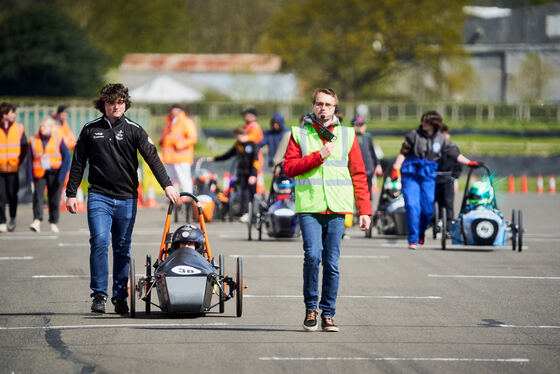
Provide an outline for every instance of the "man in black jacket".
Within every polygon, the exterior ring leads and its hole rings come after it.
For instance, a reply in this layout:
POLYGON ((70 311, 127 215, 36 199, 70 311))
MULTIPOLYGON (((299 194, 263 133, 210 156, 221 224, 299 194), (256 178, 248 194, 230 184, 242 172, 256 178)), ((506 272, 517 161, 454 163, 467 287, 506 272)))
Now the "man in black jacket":
POLYGON ((99 97, 94 103, 103 116, 84 125, 76 145, 66 191, 67 200, 66 205, 68 212, 75 214, 78 209, 76 196, 87 162, 89 164, 87 212, 90 235, 90 284, 92 300, 91 312, 104 313, 108 292, 108 247, 111 240, 113 251, 113 279, 112 300, 117 314, 128 314, 127 291, 131 238, 136 215, 138 178, 137 173, 138 163, 137 154, 138 150, 165 191, 166 197, 174 203, 178 202, 179 194, 173 187, 152 141, 142 127, 123 115, 131 104, 127 88, 121 84, 108 84, 101 91, 99 97))
MULTIPOLYGON (((438 163, 435 191, 435 200, 438 204, 439 208, 439 216, 442 217, 442 210, 446 208, 447 226, 446 224, 448 234, 451 228, 452 221, 454 214, 454 196, 455 198, 454 185, 455 181, 460 175, 462 171, 462 165, 454 158, 444 154, 438 163)), ((450 139, 449 127, 443 123, 440 132, 448 138, 446 139, 450 139)), ((454 143, 450 143, 449 147, 454 149, 454 153, 460 153, 459 149, 454 143)))

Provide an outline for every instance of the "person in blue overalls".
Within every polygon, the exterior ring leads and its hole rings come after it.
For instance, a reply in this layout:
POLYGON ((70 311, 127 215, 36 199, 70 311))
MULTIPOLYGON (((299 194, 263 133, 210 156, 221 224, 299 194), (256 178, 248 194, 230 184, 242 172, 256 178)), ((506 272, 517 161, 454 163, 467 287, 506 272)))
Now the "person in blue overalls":
POLYGON ((391 179, 395 180, 402 176, 402 189, 405 202, 409 249, 417 249, 418 245, 424 243, 425 232, 430 222, 433 211, 435 189, 436 171, 438 167, 438 160, 444 155, 456 159, 459 163, 473 167, 478 167, 482 163, 471 161, 463 155, 459 153, 457 147, 452 147, 449 139, 440 132, 442 124, 442 117, 438 112, 433 110, 422 114, 420 127, 406 134, 400 153, 395 160, 391 174, 391 179))

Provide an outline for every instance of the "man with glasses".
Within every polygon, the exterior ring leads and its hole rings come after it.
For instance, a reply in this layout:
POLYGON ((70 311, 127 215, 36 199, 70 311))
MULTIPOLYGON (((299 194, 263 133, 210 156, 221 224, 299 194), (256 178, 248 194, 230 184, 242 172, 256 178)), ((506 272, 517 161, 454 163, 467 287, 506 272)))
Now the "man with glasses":
POLYGON ((335 313, 339 279, 338 260, 340 256, 340 246, 344 228, 345 214, 352 213, 355 199, 359 214, 359 225, 363 231, 369 227, 372 210, 365 169, 359 145, 353 128, 342 127, 334 114, 338 99, 334 91, 330 89, 320 88, 315 90, 313 97, 312 113, 304 116, 304 125, 292 128, 290 141, 285 156, 284 166, 286 176, 295 178, 295 201, 302 234, 304 254, 303 277, 303 292, 306 311, 303 327, 306 331, 314 331, 318 329, 317 314, 320 307, 323 331, 332 332, 340 331, 333 319, 335 313), (319 301, 319 272, 321 262, 323 266, 322 289, 319 301))

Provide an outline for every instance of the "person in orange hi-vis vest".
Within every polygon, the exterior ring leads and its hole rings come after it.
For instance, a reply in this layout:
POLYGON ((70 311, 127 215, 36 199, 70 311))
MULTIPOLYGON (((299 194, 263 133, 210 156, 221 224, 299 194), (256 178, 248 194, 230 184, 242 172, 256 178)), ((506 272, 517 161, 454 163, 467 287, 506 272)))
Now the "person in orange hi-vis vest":
POLYGON ((40 233, 40 226, 43 219, 43 212, 45 188, 47 189, 50 229, 54 232, 59 232, 58 223, 60 216, 60 201, 61 189, 68 173, 71 159, 70 152, 64 142, 63 138, 56 130, 57 125, 54 119, 49 117, 42 120, 39 127, 37 134, 30 139, 29 144, 29 156, 27 159, 27 175, 28 181, 33 182, 34 187, 33 198, 33 221, 30 226, 30 230, 40 233))
MULTIPOLYGON (((243 117, 245 124, 245 129, 247 130, 247 134, 248 142, 255 142, 253 143, 258 144, 263 140, 264 136, 261 126, 257 123, 257 113, 256 109, 252 108, 248 108, 241 113, 243 117)), ((257 185, 256 192, 260 194, 264 193, 264 181, 262 173, 263 173, 262 169, 264 164, 263 152, 262 147, 258 152, 257 173, 257 185)))
POLYGON ((57 113, 53 114, 53 118, 57 125, 55 129, 62 138, 65 144, 69 150, 74 150, 76 142, 76 138, 74 134, 69 126, 67 121, 68 117, 68 112, 66 106, 61 105, 57 109, 57 113))
POLYGON ((170 107, 169 114, 166 118, 167 122, 162 131, 160 142, 163 163, 172 182, 178 181, 180 185, 181 191, 193 193, 193 189, 191 173, 191 169, 194 159, 194 147, 198 139, 196 126, 193 120, 187 116, 183 107, 176 104, 170 107))
POLYGON ((23 161, 28 151, 27 140, 23 125, 15 122, 16 115, 14 106, 5 102, 0 105, 0 114, 1 118, 0 129, 0 233, 10 232, 15 230, 18 201, 19 180, 18 175, 19 166, 23 161), (5 210, 6 203, 8 203, 10 220, 7 222, 5 210))

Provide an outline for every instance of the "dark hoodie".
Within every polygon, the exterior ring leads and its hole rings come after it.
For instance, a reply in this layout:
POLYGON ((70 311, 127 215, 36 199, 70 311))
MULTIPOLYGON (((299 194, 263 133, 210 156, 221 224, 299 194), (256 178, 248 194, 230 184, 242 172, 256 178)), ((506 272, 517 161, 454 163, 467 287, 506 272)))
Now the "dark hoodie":
POLYGON ((284 118, 280 112, 276 112, 271 118, 270 129, 264 133, 264 138, 259 144, 259 148, 261 148, 268 145, 268 164, 271 168, 273 166, 273 162, 274 156, 285 132, 289 131, 285 126, 285 122, 284 118), (273 126, 274 121, 280 125, 280 129, 276 130, 273 126))

